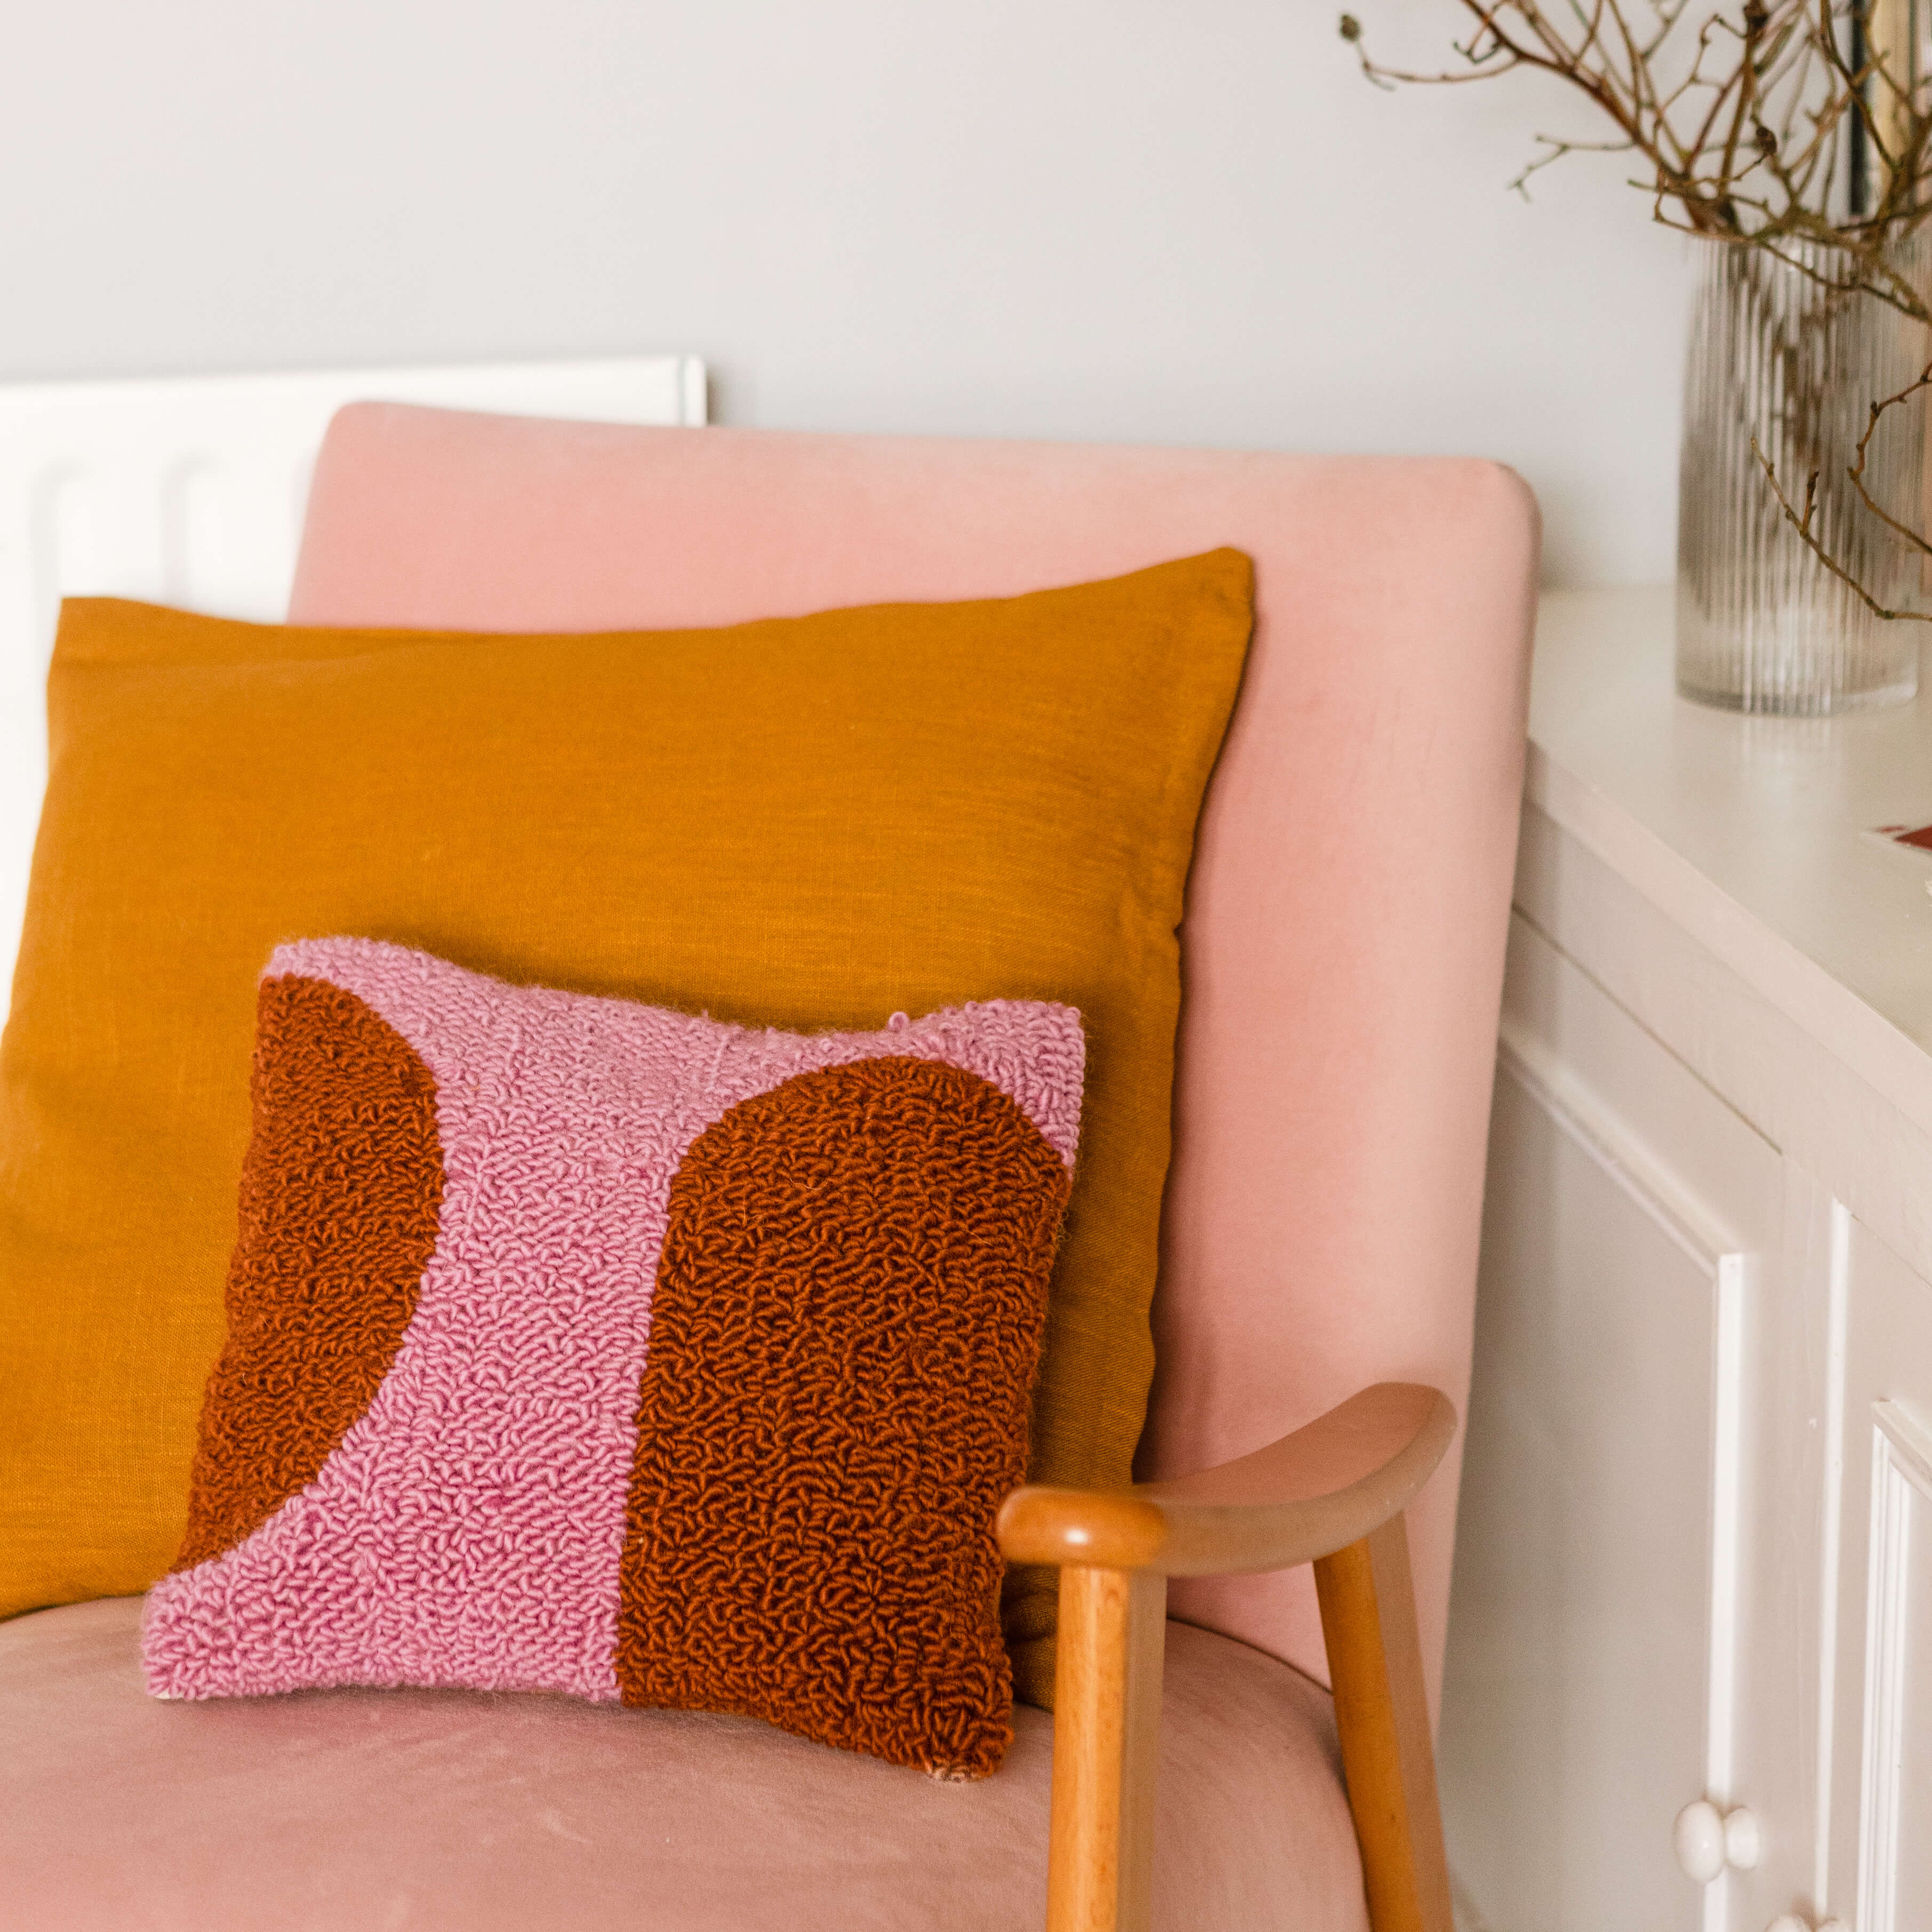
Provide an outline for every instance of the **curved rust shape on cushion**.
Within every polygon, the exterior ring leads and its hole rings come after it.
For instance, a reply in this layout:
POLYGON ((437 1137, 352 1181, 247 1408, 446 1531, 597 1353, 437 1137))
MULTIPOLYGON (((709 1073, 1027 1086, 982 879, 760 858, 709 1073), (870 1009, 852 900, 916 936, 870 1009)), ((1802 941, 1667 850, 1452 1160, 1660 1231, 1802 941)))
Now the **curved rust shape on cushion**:
POLYGON ((994 1771, 1011 1738, 1012 1678, 998 1615, 1002 1567, 992 1528, 999 1503, 1026 1474, 1030 1400, 1040 1352, 1048 1279, 1070 1182, 1062 1160, 1010 1099, 978 1076, 934 1062, 892 1057, 802 1075, 735 1107, 694 1143, 674 1178, 652 1316, 621 1575, 616 1673, 626 1702, 746 1712, 807 1736, 958 1779, 994 1771))
POLYGON ((318 980, 288 976, 262 982, 252 1076, 253 1130, 242 1174, 238 1236, 226 1283, 227 1340, 209 1379, 193 1468, 188 1528, 174 1568, 184 1570, 234 1547, 311 1480, 374 1396, 402 1341, 437 1234, 443 1180, 433 1076, 403 1036, 355 995, 318 980))

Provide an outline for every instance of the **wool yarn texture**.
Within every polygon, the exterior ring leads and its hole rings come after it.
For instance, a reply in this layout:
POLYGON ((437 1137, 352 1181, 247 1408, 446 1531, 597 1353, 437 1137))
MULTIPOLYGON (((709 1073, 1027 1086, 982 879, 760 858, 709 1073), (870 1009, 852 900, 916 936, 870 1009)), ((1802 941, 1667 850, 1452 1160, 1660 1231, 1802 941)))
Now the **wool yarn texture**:
POLYGON ((1046 1001, 970 1003, 861 1034, 760 1031, 622 1000, 502 984, 405 946, 332 938, 279 947, 263 975, 225 1346, 209 1380, 192 1474, 189 1527, 175 1568, 150 1593, 142 1642, 148 1686, 157 1696, 200 1699, 351 1684, 556 1690, 602 1701, 740 1712, 948 1778, 989 1774, 1011 1739, 1012 1675, 1000 1629, 995 1511, 1024 1475, 1049 1278, 1078 1144, 1085 1056, 1079 1015, 1046 1001))

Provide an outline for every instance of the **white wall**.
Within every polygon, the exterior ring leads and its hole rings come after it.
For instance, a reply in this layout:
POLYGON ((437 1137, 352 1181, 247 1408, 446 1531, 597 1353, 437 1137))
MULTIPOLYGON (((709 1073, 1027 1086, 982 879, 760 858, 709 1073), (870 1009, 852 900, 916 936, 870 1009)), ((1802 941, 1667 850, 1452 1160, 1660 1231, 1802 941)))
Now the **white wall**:
MULTIPOLYGON (((1544 500, 1553 581, 1659 579, 1672 570, 1683 254, 1610 160, 1574 160, 1546 176, 1529 206, 1504 192, 1535 127, 1563 110, 1530 81, 1385 96, 1355 74, 1329 0, 14 0, 0 34, 0 379, 680 348, 712 363, 718 416, 733 423, 1497 454, 1522 469, 1544 500)), ((1365 20, 1418 46, 1459 25, 1454 0, 1351 0, 1365 20)))

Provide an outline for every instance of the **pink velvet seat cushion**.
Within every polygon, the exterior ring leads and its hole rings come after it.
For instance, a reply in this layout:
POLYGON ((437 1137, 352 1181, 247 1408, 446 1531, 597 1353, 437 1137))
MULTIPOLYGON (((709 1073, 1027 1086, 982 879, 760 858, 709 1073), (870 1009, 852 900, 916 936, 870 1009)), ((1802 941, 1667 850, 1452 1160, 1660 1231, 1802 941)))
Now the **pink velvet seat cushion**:
MULTIPOLYGON (((1052 1718, 1023 1708, 1004 1768, 980 1784, 950 1785, 736 1718, 592 1706, 540 1694, 334 1690, 207 1704, 156 1702, 141 1689, 136 1598, 47 1610, 0 1627, 0 1928, 41 1932, 1035 1932, 1042 1919, 1052 1718)), ((1288 1666, 1223 1636, 1169 1624, 1154 1916, 1160 1932, 1360 1932, 1366 1920, 1327 1696, 1288 1666)))
MULTIPOLYGON (((526 632, 718 625, 860 603, 1003 596, 1114 574, 1226 544, 1255 560, 1257 622, 1238 706, 1204 808, 1183 928, 1183 1007, 1145 1474, 1178 1475, 1256 1449, 1379 1379, 1432 1383, 1461 1406, 1466 1388, 1487 1116, 1521 778, 1538 537, 1535 504, 1519 479, 1492 463, 678 430, 532 421, 368 404, 339 414, 319 458, 290 614, 296 622, 526 632)), ((1306 1569, 1274 1576, 1178 1584, 1176 1610, 1327 1678, 1314 1592, 1306 1569)), ((1458 1456, 1454 1452, 1410 1512, 1419 1609, 1432 1686, 1446 1620, 1458 1456)))

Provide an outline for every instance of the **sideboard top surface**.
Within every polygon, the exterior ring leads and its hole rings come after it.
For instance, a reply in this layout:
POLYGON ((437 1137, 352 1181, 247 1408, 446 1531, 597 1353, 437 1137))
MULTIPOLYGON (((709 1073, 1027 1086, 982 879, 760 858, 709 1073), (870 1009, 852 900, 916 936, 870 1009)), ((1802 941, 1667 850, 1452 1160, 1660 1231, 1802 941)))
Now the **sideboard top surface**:
POLYGON ((1678 698, 1672 680, 1673 593, 1669 586, 1548 593, 1541 604, 1532 697, 1529 799, 1907 1115, 1932 1130, 1932 856, 1873 836, 1877 826, 1932 824, 1932 688, 1911 705, 1825 719, 1790 719, 1723 712, 1678 698))

